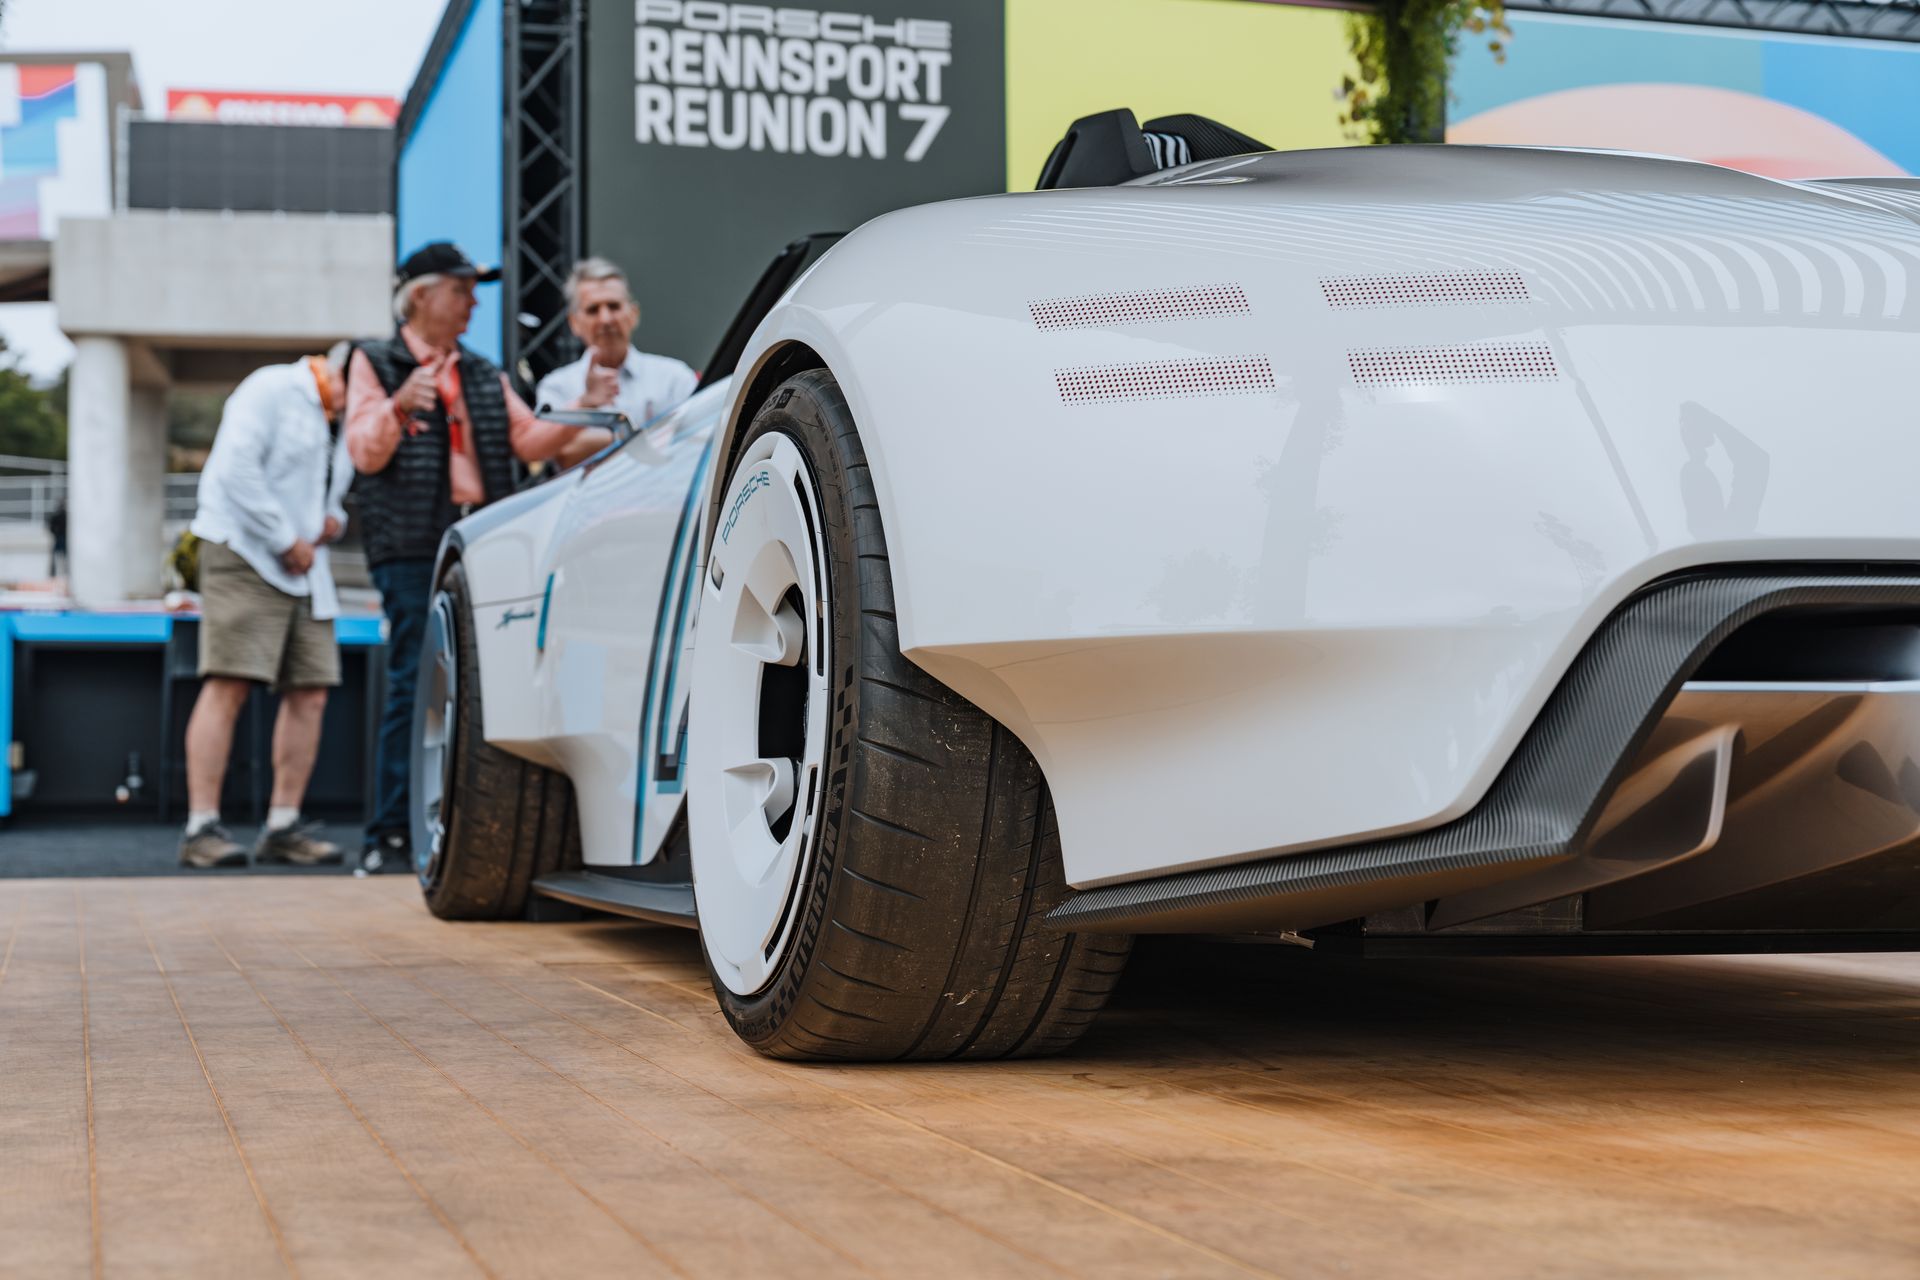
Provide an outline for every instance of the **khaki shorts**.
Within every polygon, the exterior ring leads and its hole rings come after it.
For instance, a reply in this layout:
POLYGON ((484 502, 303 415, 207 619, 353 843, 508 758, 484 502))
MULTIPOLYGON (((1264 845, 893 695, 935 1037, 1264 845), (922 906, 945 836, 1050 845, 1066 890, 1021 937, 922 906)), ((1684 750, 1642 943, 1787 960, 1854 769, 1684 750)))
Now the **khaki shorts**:
POLYGON ((339 652, 333 623, 312 618, 310 598, 288 595, 269 584, 243 558, 222 543, 203 542, 198 550, 202 620, 199 647, 199 675, 238 678, 270 684, 276 692, 292 688, 337 686, 340 682, 339 652))

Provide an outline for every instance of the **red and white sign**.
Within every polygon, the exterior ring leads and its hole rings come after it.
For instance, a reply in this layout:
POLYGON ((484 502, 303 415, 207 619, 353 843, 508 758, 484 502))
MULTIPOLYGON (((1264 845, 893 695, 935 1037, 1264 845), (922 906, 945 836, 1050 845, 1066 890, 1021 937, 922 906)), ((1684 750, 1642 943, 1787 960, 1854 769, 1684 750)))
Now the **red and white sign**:
POLYGON ((186 89, 168 91, 168 119, 175 121, 282 125, 391 127, 397 122, 401 104, 396 98, 366 95, 335 95, 241 92, 186 89))

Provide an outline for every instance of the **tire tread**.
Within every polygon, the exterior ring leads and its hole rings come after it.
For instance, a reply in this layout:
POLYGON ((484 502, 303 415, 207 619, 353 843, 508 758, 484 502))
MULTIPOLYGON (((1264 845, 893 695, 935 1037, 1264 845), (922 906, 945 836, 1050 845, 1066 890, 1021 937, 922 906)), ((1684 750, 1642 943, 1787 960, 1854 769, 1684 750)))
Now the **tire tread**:
POLYGON ((439 918, 454 920, 521 919, 535 878, 578 861, 578 830, 571 783, 564 775, 515 757, 486 742, 477 655, 464 567, 455 561, 441 581, 441 589, 453 596, 459 707, 451 785, 444 803, 451 806, 440 880, 424 887, 428 908, 439 918))
POLYGON ((743 1038, 769 1056, 803 1059, 878 1060, 1006 1057, 1061 1052, 1077 1040, 1116 985, 1131 942, 1122 936, 1064 934, 1046 916, 1067 894, 1051 800, 1037 763, 1016 736, 901 655, 887 545, 867 463, 845 400, 825 369, 791 377, 768 398, 738 447, 773 429, 793 435, 812 464, 832 572, 835 661, 844 673, 829 752, 826 833, 817 843, 814 890, 823 896, 819 927, 799 937, 775 982, 757 997, 736 997, 715 980, 724 1013, 743 1038))

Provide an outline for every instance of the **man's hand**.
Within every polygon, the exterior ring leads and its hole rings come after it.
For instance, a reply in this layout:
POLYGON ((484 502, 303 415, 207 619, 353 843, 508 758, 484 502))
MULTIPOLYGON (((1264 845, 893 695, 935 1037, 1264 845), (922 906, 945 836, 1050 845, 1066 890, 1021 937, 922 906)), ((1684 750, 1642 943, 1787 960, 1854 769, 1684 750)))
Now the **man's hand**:
POLYGON ((578 402, 580 408, 597 409, 612 404, 618 396, 619 388, 618 370, 596 364, 589 364, 586 382, 586 390, 578 402))
POLYGON ((330 544, 334 542, 341 536, 343 529, 341 522, 329 514, 325 519, 320 539, 321 544, 330 544))
POLYGON ((579 428, 574 434, 574 438, 567 443, 556 456, 555 461, 562 467, 571 467, 599 452, 613 442, 613 434, 605 428, 579 428))
POLYGON ((393 395, 392 402, 395 410, 404 419, 432 411, 438 403, 435 368, 425 365, 417 366, 393 395))
POLYGON ((303 575, 309 571, 313 564, 315 551, 313 543, 303 538, 298 540, 280 554, 281 563, 290 573, 303 575))

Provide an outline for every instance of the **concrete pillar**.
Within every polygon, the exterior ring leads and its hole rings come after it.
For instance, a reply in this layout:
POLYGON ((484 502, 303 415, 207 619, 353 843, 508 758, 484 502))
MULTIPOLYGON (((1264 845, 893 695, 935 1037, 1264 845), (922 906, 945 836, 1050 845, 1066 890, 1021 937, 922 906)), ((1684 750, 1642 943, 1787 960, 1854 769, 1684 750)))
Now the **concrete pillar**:
POLYGON ((69 534, 71 591, 78 603, 89 608, 126 599, 121 553, 127 496, 126 444, 131 410, 130 370, 126 345, 118 338, 81 336, 74 339, 75 351, 69 374, 69 534))
POLYGON ((128 345, 115 337, 82 336, 75 339, 75 353, 70 373, 69 432, 69 535, 72 594, 82 607, 99 607, 141 596, 157 595, 160 585, 165 447, 164 391, 133 391, 128 345))
POLYGON ((136 386, 131 391, 127 467, 129 477, 127 518, 123 532, 126 563, 125 591, 133 598, 159 597, 163 588, 165 481, 167 470, 167 389, 136 386))

